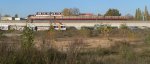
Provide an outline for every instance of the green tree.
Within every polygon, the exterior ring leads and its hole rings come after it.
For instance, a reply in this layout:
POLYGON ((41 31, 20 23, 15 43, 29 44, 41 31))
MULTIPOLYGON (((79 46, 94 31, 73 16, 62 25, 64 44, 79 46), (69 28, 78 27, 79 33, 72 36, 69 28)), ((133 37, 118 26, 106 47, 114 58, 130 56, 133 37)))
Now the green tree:
POLYGON ((135 20, 137 20, 138 16, 138 10, 136 8, 135 16, 135 20))
POLYGON ((136 8, 135 19, 138 20, 143 20, 143 15, 141 10, 140 9, 139 7, 137 10, 136 8))
POLYGON ((33 30, 26 26, 25 25, 21 38, 22 43, 21 41, 21 46, 26 49, 28 49, 32 47, 33 45, 34 37, 34 35, 33 32, 34 34, 33 30))
POLYGON ((149 13, 146 5, 145 7, 144 18, 144 20, 149 20, 149 13))
POLYGON ((109 9, 105 14, 105 16, 121 16, 121 12, 120 14, 119 10, 115 9, 109 9))
POLYGON ((138 20, 143 20, 143 15, 141 10, 140 9, 139 7, 138 10, 138 20))
POLYGON ((15 14, 15 18, 18 18, 18 14, 15 14))
POLYGON ((4 17, 12 17, 10 15, 6 14, 5 13, 4 17))

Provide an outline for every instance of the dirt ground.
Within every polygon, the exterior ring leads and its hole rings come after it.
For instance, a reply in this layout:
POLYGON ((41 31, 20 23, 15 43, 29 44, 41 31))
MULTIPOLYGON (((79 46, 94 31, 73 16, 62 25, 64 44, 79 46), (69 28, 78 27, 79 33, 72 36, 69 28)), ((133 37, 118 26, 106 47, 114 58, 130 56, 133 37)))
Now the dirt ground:
MULTIPOLYGON (((144 43, 138 39, 130 39, 116 38, 110 38, 109 40, 105 38, 59 38, 61 39, 56 39, 58 40, 51 42, 53 43, 47 44, 45 44, 52 47, 60 51, 66 51, 69 47, 69 45, 70 47, 72 43, 77 43, 79 44, 76 46, 83 45, 82 47, 86 48, 87 49, 91 49, 100 47, 101 48, 107 48, 111 46, 116 43, 116 42, 125 40, 131 44, 133 44, 144 43), (77 41, 78 40, 80 41, 77 41)), ((36 43, 38 42, 40 43, 36 44, 37 47, 41 47, 38 45, 42 44, 39 42, 42 42, 38 39, 37 38, 36 43)), ((72 44, 74 45, 76 44, 72 44)))

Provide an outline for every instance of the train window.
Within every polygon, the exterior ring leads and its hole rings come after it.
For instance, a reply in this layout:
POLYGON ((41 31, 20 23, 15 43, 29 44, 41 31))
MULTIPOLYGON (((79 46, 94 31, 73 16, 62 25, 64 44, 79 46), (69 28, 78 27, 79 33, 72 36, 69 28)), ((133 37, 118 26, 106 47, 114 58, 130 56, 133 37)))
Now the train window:
POLYGON ((54 15, 58 14, 56 13, 55 11, 54 15))
POLYGON ((44 15, 46 15, 46 12, 44 12, 44 15))
POLYGON ((36 15, 39 15, 39 12, 37 12, 36 15))
POLYGON ((58 26, 54 26, 54 28, 58 28, 58 26))
POLYGON ((59 13, 60 16, 62 13, 59 13))
POLYGON ((43 15, 46 13, 42 12, 42 16, 43 15))
POLYGON ((49 12, 45 13, 48 15, 49 15, 49 12))
POLYGON ((61 28, 65 28, 65 26, 61 26, 61 28))
POLYGON ((46 11, 44 14, 45 15, 47 15, 46 11))
POLYGON ((58 15, 57 11, 55 14, 56 15, 58 15))
POLYGON ((52 12, 48 13, 51 15, 52 15, 52 12))
POLYGON ((40 15, 43 13, 39 12, 39 16, 40 15))
POLYGON ((51 13, 51 15, 54 15, 54 13, 51 13))

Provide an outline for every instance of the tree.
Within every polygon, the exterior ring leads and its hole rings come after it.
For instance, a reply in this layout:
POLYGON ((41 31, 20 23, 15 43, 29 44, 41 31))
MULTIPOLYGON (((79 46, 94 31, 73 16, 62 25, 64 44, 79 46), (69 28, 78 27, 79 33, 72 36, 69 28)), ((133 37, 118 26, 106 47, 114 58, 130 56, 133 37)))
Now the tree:
POLYGON ((33 45, 34 37, 33 30, 26 26, 25 25, 21 38, 22 43, 21 41, 21 46, 26 49, 28 49, 32 47, 33 45))
POLYGON ((121 16, 121 12, 120 14, 119 10, 115 9, 109 9, 105 14, 105 16, 121 16))
POLYGON ((124 15, 130 19, 133 19, 134 17, 134 16, 128 13, 129 14, 124 15))
POLYGON ((10 15, 6 14, 5 13, 4 17, 12 17, 10 15))
POLYGON ((77 16, 80 14, 80 10, 77 8, 71 8, 71 11, 72 15, 77 16))
POLYGON ((71 16, 72 14, 71 15, 71 10, 67 8, 65 8, 62 12, 64 16, 71 16))
POLYGON ((78 16, 80 14, 80 10, 77 8, 65 8, 62 12, 64 16, 78 16))
POLYGON ((149 20, 149 13, 146 5, 145 7, 144 18, 144 20, 149 20))
POLYGON ((136 21, 137 20, 138 14, 138 10, 136 8, 135 17, 136 21))
POLYGON ((18 18, 18 14, 15 14, 15 18, 18 18))
POLYGON ((143 15, 141 10, 140 9, 139 7, 137 10, 136 8, 135 19, 138 20, 143 20, 143 15))
POLYGON ((98 13, 98 16, 102 16, 102 14, 98 13))

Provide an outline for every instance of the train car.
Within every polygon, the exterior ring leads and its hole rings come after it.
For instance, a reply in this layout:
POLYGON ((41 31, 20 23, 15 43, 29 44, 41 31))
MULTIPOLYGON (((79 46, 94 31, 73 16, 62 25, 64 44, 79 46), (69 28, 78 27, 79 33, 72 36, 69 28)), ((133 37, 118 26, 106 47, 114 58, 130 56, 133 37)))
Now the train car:
MULTIPOLYGON (((130 17, 120 16, 96 16, 98 17, 92 16, 87 17, 85 16, 61 16, 57 17, 57 15, 55 18, 58 20, 128 20, 129 18, 130 17)), ((31 16, 30 18, 33 20, 54 20, 54 17, 55 16, 31 16)))
POLYGON ((93 16, 95 15, 91 16, 92 15, 88 16, 81 16, 83 15, 79 16, 63 16, 63 14, 59 12, 37 12, 36 15, 33 15, 29 17, 33 20, 55 20, 53 19, 61 20, 127 20, 131 18, 124 16, 93 16))
POLYGON ((57 30, 63 30, 61 31, 66 30, 66 26, 64 25, 53 25, 54 29, 57 30))
POLYGON ((0 30, 9 30, 9 27, 11 26, 7 25, 0 25, 0 30))

